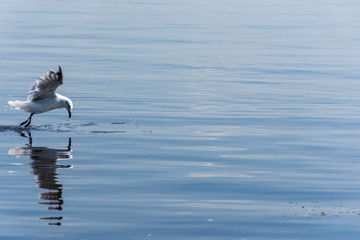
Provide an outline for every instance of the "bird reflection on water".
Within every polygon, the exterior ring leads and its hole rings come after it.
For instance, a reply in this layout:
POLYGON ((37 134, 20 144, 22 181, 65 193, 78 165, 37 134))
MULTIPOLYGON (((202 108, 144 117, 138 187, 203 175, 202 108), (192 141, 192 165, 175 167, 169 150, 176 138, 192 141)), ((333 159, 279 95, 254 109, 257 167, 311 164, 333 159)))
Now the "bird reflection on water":
MULTIPOLYGON (((62 196, 63 190, 63 185, 58 182, 57 168, 72 168, 72 165, 64 165, 58 164, 58 160, 67 160, 72 158, 71 139, 70 137, 68 141, 68 145, 66 149, 57 149, 45 147, 36 147, 32 146, 32 140, 31 133, 27 131, 28 135, 27 137, 23 132, 21 135, 28 138, 29 142, 26 147, 15 148, 9 150, 9 155, 24 155, 29 156, 29 159, 32 160, 30 164, 32 172, 36 177, 36 180, 39 188, 47 191, 40 193, 40 198, 42 201, 38 204, 48 205, 48 210, 61 212, 64 201, 62 196)), ((48 225, 61 225, 61 221, 63 217, 59 214, 54 216, 39 218, 41 219, 49 221, 48 225)))

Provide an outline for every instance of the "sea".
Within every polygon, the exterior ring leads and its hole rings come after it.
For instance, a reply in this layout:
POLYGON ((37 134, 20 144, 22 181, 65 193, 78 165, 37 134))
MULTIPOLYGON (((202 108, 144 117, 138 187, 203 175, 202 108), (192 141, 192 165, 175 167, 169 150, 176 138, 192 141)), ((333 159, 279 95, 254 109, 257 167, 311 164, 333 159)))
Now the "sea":
POLYGON ((31 0, 1 1, 0 16, 0 239, 9 240, 143 240, 219 240, 360 239, 360 2, 353 0, 308 0, 298 1, 276 0, 103 0, 31 0), (74 105, 71 120, 64 108, 34 115, 30 128, 18 127, 30 114, 7 105, 9 100, 26 100, 31 85, 51 69, 62 68, 64 79, 57 92, 70 98, 74 105))

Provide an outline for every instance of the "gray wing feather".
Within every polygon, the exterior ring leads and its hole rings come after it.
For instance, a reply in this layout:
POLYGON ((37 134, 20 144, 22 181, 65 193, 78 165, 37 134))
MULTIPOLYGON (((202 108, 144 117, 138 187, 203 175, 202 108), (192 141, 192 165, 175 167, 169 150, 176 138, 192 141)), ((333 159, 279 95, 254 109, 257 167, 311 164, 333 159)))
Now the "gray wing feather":
POLYGON ((59 69, 57 73, 51 70, 45 76, 41 77, 32 85, 28 99, 30 101, 38 101, 45 98, 50 97, 55 95, 55 90, 56 92, 57 87, 63 84, 63 80, 61 67, 59 65, 59 69))

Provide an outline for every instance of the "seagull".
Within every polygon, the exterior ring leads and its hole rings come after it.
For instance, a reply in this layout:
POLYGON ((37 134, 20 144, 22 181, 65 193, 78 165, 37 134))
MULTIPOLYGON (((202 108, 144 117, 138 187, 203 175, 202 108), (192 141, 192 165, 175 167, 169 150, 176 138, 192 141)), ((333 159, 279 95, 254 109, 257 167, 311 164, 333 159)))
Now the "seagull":
POLYGON ((68 113, 69 119, 71 118, 71 112, 73 108, 73 104, 70 99, 57 93, 56 92, 57 87, 63 84, 63 76, 61 67, 59 66, 58 72, 55 73, 52 69, 44 76, 39 78, 32 86, 30 90, 30 94, 25 102, 19 101, 9 101, 8 104, 18 109, 22 109, 25 111, 31 113, 28 119, 20 124, 20 128, 23 124, 25 128, 29 126, 31 122, 33 115, 46 112, 55 109, 63 107, 67 109, 68 113))

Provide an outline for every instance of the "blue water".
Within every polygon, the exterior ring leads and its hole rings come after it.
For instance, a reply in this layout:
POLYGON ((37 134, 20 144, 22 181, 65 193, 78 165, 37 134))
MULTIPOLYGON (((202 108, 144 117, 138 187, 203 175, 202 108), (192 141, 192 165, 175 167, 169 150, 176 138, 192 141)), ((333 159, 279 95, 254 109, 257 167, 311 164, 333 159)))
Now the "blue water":
POLYGON ((265 239, 358 239, 360 232, 360 147, 359 81, 360 69, 360 4, 356 1, 310 1, 292 2, 279 0, 265 1, 164 1, 160 0, 138 1, 26 1, 21 0, 2 3, 0 14, 0 239, 210 239, 252 240, 265 239), (7 105, 8 100, 24 100, 32 83, 51 68, 56 69, 59 64, 63 69, 64 83, 57 91, 74 101, 73 117, 68 121, 66 110, 62 109, 34 116, 31 128, 26 131, 16 126, 28 117, 28 113, 16 110, 7 105))

